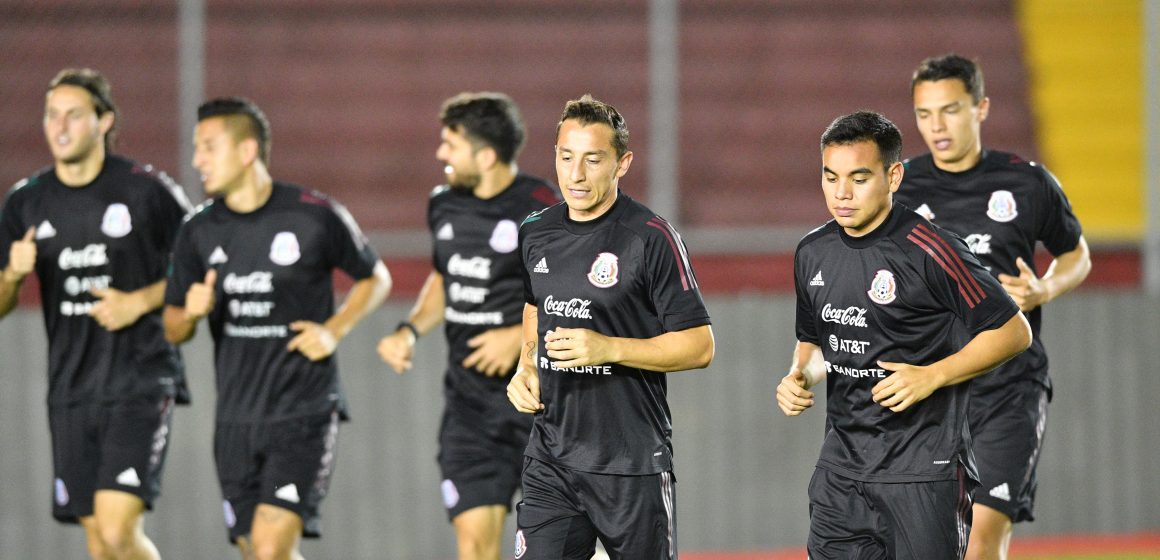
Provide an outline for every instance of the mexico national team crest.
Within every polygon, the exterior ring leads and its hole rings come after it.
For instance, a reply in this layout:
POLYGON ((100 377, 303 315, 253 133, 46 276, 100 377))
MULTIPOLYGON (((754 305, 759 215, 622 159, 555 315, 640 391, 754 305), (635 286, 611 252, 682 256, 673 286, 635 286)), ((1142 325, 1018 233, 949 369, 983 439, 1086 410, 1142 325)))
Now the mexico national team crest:
POLYGON ((1009 222, 1018 216, 1015 198, 1010 191, 1003 190, 993 191, 988 204, 987 216, 993 220, 999 222, 1009 222))
POLYGON ((101 228, 102 232, 113 238, 121 238, 131 232, 132 228, 131 218, 129 210, 125 204, 121 203, 113 203, 108 206, 103 216, 101 228))
POLYGON ((518 226, 514 221, 506 219, 498 222, 490 237, 489 244, 492 249, 500 253, 510 253, 518 248, 518 226))
POLYGON ((897 287, 894 275, 889 270, 879 270, 872 281, 871 288, 867 293, 872 301, 879 304, 888 304, 895 300, 897 287))
POLYGON ((599 288, 608 288, 618 283, 618 257, 611 253, 600 253, 593 263, 587 276, 591 284, 599 288))
POLYGON ((276 264, 283 266, 288 266, 297 262, 301 256, 299 241, 293 232, 279 232, 275 236, 270 249, 270 260, 276 264))

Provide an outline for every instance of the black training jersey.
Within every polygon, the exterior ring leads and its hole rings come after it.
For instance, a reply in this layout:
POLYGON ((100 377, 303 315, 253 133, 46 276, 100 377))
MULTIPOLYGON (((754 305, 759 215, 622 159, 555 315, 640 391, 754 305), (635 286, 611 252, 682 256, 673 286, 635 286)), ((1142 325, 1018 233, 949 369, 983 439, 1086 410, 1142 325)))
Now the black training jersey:
POLYGON ((468 190, 441 186, 432 192, 428 210, 428 224, 434 237, 433 262, 435 270, 443 276, 445 332, 449 348, 449 363, 444 386, 449 405, 481 422, 488 422, 499 413, 508 418, 514 410, 505 398, 507 377, 489 377, 462 367, 461 362, 474 350, 467 345, 470 339, 488 330, 521 323, 524 298, 518 240, 519 224, 530 214, 560 201, 557 191, 541 179, 519 174, 510 186, 497 196, 486 200, 478 198, 468 190))
POLYGON ((173 240, 185 214, 189 211, 189 202, 181 188, 162 172, 112 154, 106 158, 97 177, 88 185, 72 188, 60 182, 51 166, 14 185, 0 212, 0 270, 8 265, 11 244, 23 238, 29 228, 35 227, 36 259, 35 271, 40 281, 40 293, 49 345, 49 405, 63 405, 83 401, 113 401, 139 396, 161 394, 177 395, 179 402, 188 402, 181 359, 175 348, 165 341, 160 309, 146 314, 135 323, 116 332, 108 332, 87 314, 98 299, 89 292, 103 287, 130 292, 164 280, 173 240))
POLYGON ((627 475, 655 474, 672 469, 671 423, 665 374, 614 364, 562 369, 548 356, 543 344, 547 332, 559 328, 586 328, 608 336, 646 339, 711 323, 681 237, 665 220, 621 192, 609 212, 589 222, 570 221, 566 204, 558 204, 527 218, 519 231, 526 301, 538 309, 538 365, 543 412, 536 414, 526 454, 536 459, 587 472, 627 475))
POLYGON ((954 479, 959 464, 975 475, 966 422, 968 382, 943 388, 899 414, 873 401, 870 389, 889 374, 877 365, 878 360, 926 366, 958 351, 978 333, 1003 326, 1019 309, 972 255, 958 237, 930 224, 909 209, 896 204, 884 224, 863 237, 849 237, 834 220, 808 234, 799 244, 795 256, 795 284, 797 296, 797 339, 820 346, 825 360, 827 387, 827 432, 817 466, 857 480, 872 482, 910 482, 954 479))
POLYGON ((286 346, 295 334, 289 324, 301 320, 323 323, 335 313, 332 272, 339 267, 357 281, 371 276, 379 258, 344 207, 319 192, 276 182, 268 201, 257 210, 244 214, 231 211, 221 199, 208 200, 193 213, 178 233, 165 303, 183 308, 190 285, 203 280, 209 268, 217 269, 215 308, 206 318, 214 339, 218 421, 232 423, 273 421, 337 410, 345 417, 346 409, 339 382, 335 356, 313 363, 297 351, 287 351, 286 346))
MULTIPOLYGON (((971 250, 993 275, 1001 273, 1017 276, 1016 258, 1020 257, 1035 270, 1033 256, 1037 241, 1041 241, 1051 254, 1058 255, 1075 249, 1082 234, 1081 227, 1057 179, 1042 166, 1009 153, 987 150, 977 166, 965 172, 955 173, 938 169, 929 153, 907 161, 902 185, 896 195, 896 200, 912 208, 929 220, 963 237, 971 250)), ((972 392, 978 394, 998 388, 1018 379, 1032 379, 1050 388, 1045 350, 1040 339, 1041 307, 1027 313, 1034 337, 1032 347, 994 371, 972 381, 972 392)))

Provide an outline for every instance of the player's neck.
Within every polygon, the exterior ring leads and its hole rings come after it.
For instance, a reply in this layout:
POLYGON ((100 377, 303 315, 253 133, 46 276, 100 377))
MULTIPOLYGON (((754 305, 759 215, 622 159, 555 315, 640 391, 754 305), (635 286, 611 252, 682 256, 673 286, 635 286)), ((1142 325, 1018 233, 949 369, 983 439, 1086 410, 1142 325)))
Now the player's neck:
POLYGON ((243 178, 241 184, 224 197, 224 202, 229 209, 238 213, 251 213, 263 207, 269 199, 272 193, 272 179, 264 165, 256 161, 243 178))
POLYGON ((934 162, 937 168, 943 171, 954 173, 959 173, 971 170, 980 163, 982 156, 981 140, 976 139, 976 141, 966 155, 959 159, 951 162, 941 161, 935 158, 934 162))
POLYGON ((96 147, 80 161, 68 162, 56 161, 54 165, 55 173, 60 182, 70 187, 83 187, 91 183, 101 172, 105 158, 105 149, 103 144, 96 147))
POLYGON ((498 164, 493 169, 486 172, 481 175, 480 182, 473 190, 473 194, 479 199, 486 200, 496 197, 502 193, 513 184, 515 178, 518 173, 518 166, 514 163, 508 165, 498 164))

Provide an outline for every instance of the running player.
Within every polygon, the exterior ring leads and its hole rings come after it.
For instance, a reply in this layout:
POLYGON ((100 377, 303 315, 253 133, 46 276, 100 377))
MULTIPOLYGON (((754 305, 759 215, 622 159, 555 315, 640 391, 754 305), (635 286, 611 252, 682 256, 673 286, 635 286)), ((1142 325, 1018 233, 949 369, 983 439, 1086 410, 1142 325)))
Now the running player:
POLYGON ((814 404, 811 388, 823 376, 805 373, 808 358, 821 347, 827 389, 827 432, 809 491, 811 520, 807 551, 812 559, 881 558, 906 559, 963 558, 970 521, 970 491, 976 479, 966 421, 968 381, 1024 350, 1030 343, 1030 328, 1014 303, 970 254, 960 239, 929 224, 915 213, 891 201, 902 179, 901 135, 892 122, 877 113, 861 112, 836 119, 822 135, 822 184, 826 203, 834 219, 802 238, 795 255, 797 308, 795 361, 776 391, 782 412, 793 417, 814 404))
POLYGON ((446 320, 445 331, 449 352, 444 381, 445 405, 439 438, 443 502, 456 532, 460 560, 499 560, 504 520, 519 482, 524 448, 527 444, 531 418, 514 410, 505 398, 504 389, 517 361, 522 334, 522 277, 518 243, 518 224, 530 213, 560 201, 556 191, 542 180, 520 173, 516 161, 526 134, 518 108, 508 96, 496 93, 464 93, 445 101, 441 114, 441 141, 435 157, 444 164, 448 183, 433 190, 428 207, 428 223, 434 238, 433 268, 408 319, 379 343, 379 355, 399 374, 410 369, 416 340, 446 320))
POLYGON ((55 164, 16 184, 0 212, 0 318, 13 309, 22 280, 34 270, 39 279, 43 312, 49 341, 49 419, 54 461, 54 516, 59 522, 83 524, 89 553, 93 559, 156 559, 159 551, 143 531, 143 514, 158 497, 174 403, 188 403, 182 364, 176 350, 164 339, 160 310, 166 282, 165 272, 171 247, 189 203, 183 190, 163 173, 112 153, 117 113, 106 78, 91 69, 65 69, 53 79, 47 91, 43 127, 55 164))
POLYGON ((911 83, 917 126, 930 152, 906 162, 906 174, 896 199, 939 225, 964 237, 971 251, 998 279, 1028 318, 1035 338, 1030 349, 990 374, 972 382, 968 416, 982 488, 976 495, 968 558, 977 560, 1006 558, 1014 523, 1033 520, 1036 472, 1052 389, 1045 350, 1039 339, 1043 305, 1078 286, 1091 270, 1089 251, 1079 223, 1055 177, 1042 166, 1010 153, 982 149, 980 129, 989 112, 989 99, 985 96, 982 70, 976 62, 954 54, 927 59, 916 69, 911 83), (1042 277, 1038 275, 1033 257, 1037 240, 1056 258, 1042 277))
POLYGON ((319 192, 271 180, 268 170, 270 133, 266 117, 254 103, 238 98, 213 99, 199 107, 193 163, 202 176, 206 192, 212 199, 200 206, 182 227, 175 243, 164 316, 166 336, 178 344, 191 338, 200 319, 206 317, 215 343, 216 388, 215 458, 229 536, 246 559, 298 559, 300 536, 317 537, 320 532, 319 506, 326 493, 332 473, 338 422, 348 418, 333 354, 339 341, 364 317, 379 305, 390 288, 390 275, 345 208, 319 192), (341 269, 356 281, 341 309, 335 312, 331 271, 341 269))
POLYGON ((681 238, 669 223, 617 189, 632 161, 625 121, 614 107, 587 96, 568 102, 557 125, 556 170, 565 202, 528 217, 519 231, 524 281, 523 341, 519 365, 508 387, 508 397, 519 411, 535 414, 523 470, 523 498, 517 509, 516 559, 589 559, 599 538, 612 559, 671 559, 677 555, 671 415, 667 403, 667 372, 707 367, 714 355, 714 343, 709 318, 681 238))

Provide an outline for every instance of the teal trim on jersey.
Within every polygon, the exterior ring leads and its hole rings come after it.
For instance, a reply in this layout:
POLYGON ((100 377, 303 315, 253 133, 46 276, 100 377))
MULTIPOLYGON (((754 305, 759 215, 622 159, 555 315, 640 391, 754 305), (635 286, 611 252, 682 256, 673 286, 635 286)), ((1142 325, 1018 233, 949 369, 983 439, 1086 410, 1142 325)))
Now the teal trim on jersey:
POLYGON ((547 208, 540 210, 532 213, 527 216, 520 225, 521 229, 525 225, 539 220, 541 219, 541 215, 547 208))

